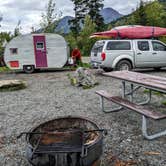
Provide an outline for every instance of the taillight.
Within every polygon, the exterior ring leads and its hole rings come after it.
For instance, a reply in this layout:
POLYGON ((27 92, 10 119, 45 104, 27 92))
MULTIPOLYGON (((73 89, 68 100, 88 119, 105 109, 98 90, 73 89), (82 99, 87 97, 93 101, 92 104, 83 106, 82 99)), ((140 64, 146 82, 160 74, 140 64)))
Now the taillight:
POLYGON ((18 68, 19 66, 19 61, 10 61, 9 64, 10 62, 10 67, 14 68, 18 68))
POLYGON ((102 61, 104 61, 106 59, 106 55, 103 51, 101 55, 102 61))

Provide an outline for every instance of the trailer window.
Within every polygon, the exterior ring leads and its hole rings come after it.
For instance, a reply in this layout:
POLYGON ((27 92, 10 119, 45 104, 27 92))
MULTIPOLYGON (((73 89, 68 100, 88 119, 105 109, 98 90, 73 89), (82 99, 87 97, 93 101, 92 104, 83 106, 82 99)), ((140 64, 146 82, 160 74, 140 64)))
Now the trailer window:
POLYGON ((44 43, 42 42, 37 42, 36 44, 36 48, 39 49, 44 49, 44 43))
POLYGON ((18 49, 16 48, 10 48, 10 52, 13 56, 13 54, 17 54, 18 53, 18 49))

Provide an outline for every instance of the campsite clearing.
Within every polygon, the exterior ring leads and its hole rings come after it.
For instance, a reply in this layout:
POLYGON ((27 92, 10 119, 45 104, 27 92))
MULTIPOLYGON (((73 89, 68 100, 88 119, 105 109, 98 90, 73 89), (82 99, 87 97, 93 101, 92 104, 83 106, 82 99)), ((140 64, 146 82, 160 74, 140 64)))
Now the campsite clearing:
MULTIPOLYGON (((102 89, 108 90, 112 95, 116 95, 121 87, 120 81, 103 76, 95 70, 93 70, 99 83, 99 85, 91 89, 84 90, 80 87, 75 87, 71 86, 67 74, 73 72, 69 71, 60 71, 40 72, 29 75, 22 73, 13 73, 1 74, 1 79, 19 79, 27 82, 27 88, 19 91, 5 92, 0 92, 0 139, 4 140, 0 142, 0 165, 5 166, 15 166, 19 165, 24 166, 29 166, 29 165, 25 158, 25 139, 16 140, 16 138, 21 132, 26 131, 41 123, 61 116, 65 116, 69 115, 87 117, 95 122, 104 129, 109 129, 108 134, 104 140, 104 150, 103 161, 106 165, 108 158, 118 157, 120 159, 126 161, 132 160, 139 166, 166 166, 166 161, 165 157, 166 151, 166 140, 165 136, 151 141, 145 140, 142 135, 140 127, 141 117, 139 114, 131 112, 127 110, 118 113, 106 114, 100 111, 99 102, 99 98, 95 93, 95 91, 102 89)), ((165 128, 166 121, 164 120, 158 123, 158 127, 153 121, 149 120, 151 127, 154 131, 159 128, 165 128)), ((154 95, 153 98, 154 103, 151 105, 159 109, 159 102, 163 100, 163 96, 154 95)), ((153 70, 148 70, 144 73, 166 77, 166 70, 161 70, 160 72, 156 72, 153 70)), ((160 107, 162 110, 165 106, 160 107)), ((145 96, 141 96, 142 99, 145 96)))

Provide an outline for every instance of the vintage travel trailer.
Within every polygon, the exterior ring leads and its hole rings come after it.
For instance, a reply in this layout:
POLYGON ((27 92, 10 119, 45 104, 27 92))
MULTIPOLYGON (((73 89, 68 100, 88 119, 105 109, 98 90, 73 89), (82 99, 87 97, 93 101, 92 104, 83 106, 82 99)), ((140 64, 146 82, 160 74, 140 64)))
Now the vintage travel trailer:
POLYGON ((57 34, 47 34, 42 33, 44 34, 29 34, 16 37, 11 40, 6 46, 4 55, 4 59, 7 66, 11 69, 18 70, 22 70, 27 73, 31 73, 36 69, 43 69, 60 68, 64 67, 67 62, 69 57, 69 53, 68 46, 64 38, 61 36, 57 34))

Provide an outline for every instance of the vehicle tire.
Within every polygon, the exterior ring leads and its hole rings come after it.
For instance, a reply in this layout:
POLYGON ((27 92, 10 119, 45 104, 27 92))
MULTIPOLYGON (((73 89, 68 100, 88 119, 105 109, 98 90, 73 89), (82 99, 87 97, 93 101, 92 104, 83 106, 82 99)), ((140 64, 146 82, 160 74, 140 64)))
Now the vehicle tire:
POLYGON ((160 71, 161 67, 155 67, 154 70, 159 71, 160 71))
POLYGON ((132 69, 132 64, 127 60, 122 60, 119 62, 118 63, 115 68, 115 70, 122 71, 123 70, 127 70, 128 71, 132 69))
POLYGON ((34 65, 26 65, 24 66, 23 67, 23 71, 28 74, 33 73, 35 69, 34 65))
POLYGON ((102 69, 106 72, 110 72, 114 69, 110 68, 104 68, 102 69))

